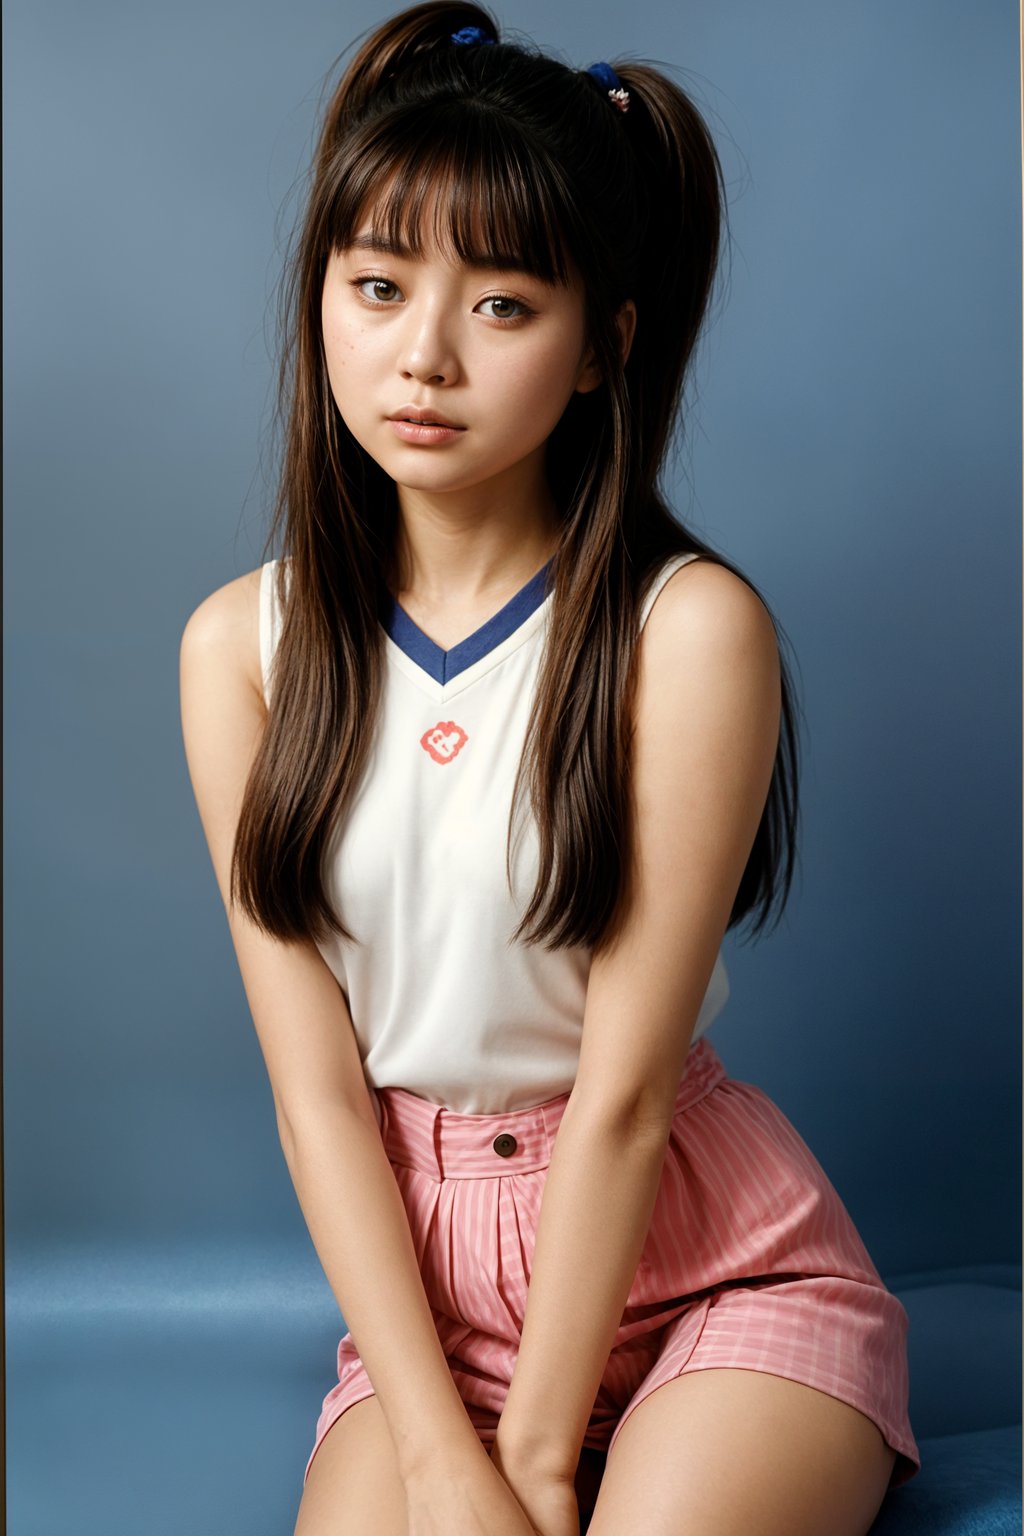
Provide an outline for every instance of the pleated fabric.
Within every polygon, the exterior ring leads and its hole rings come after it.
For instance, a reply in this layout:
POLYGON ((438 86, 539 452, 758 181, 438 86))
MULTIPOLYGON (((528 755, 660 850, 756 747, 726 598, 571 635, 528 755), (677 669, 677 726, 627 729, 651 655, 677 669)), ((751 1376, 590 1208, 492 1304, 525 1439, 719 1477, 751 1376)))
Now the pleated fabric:
MULTIPOLYGON (((889 1486, 898 1487, 919 1472, 921 1461, 909 1419, 908 1314, 881 1279, 844 1204, 816 1158, 779 1107, 759 1087, 731 1078, 708 1037, 692 1046, 679 1088, 652 1220, 585 1435, 584 1445, 609 1452, 630 1412, 661 1385, 689 1371, 725 1367, 762 1371, 809 1385, 854 1406, 872 1419, 897 1454, 889 1486)), ((546 1172, 568 1093, 531 1108, 494 1115, 462 1115, 398 1088, 378 1089, 382 1138, 404 1202, 429 1304, 455 1382, 483 1444, 492 1444, 518 1352, 546 1172)), ((323 1400, 304 1480, 325 1434, 343 1413, 374 1391, 349 1332, 337 1346, 337 1381, 323 1400)))

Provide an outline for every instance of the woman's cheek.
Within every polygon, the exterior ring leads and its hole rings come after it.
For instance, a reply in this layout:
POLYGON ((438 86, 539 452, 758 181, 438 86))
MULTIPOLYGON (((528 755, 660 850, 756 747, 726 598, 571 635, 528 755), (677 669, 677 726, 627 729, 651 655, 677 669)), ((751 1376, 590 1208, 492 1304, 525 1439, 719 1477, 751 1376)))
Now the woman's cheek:
POLYGON ((336 404, 344 412, 347 400, 358 403, 358 396, 361 391, 360 383, 370 358, 369 350, 361 334, 350 328, 336 325, 324 329, 324 348, 328 379, 336 404))
POLYGON ((546 423, 551 430, 561 417, 573 389, 576 375, 567 369, 565 353, 554 352, 547 355, 534 366, 509 380, 509 402, 511 409, 528 414, 533 421, 546 423))

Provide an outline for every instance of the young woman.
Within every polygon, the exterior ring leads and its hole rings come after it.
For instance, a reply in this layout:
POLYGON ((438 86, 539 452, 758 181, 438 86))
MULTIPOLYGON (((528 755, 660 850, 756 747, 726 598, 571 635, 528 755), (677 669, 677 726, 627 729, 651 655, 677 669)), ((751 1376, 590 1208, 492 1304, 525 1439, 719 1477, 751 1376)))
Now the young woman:
POLYGON ((475 4, 427 3, 376 28, 346 70, 327 109, 286 292, 287 342, 281 363, 284 469, 268 544, 282 554, 211 594, 188 619, 181 651, 183 723, 191 776, 276 1105, 281 1146, 315 1247, 347 1324, 307 1465, 296 1536, 573 1536, 589 1522, 590 1536, 865 1536, 886 1492, 920 1466, 908 1414, 905 1310, 883 1283, 836 1191, 785 1115, 758 1087, 731 1079, 706 1034, 729 993, 719 945, 749 915, 758 930, 790 890, 798 818, 794 698, 772 618, 752 582, 672 516, 659 481, 715 276, 723 205, 721 168, 702 116, 665 73, 636 62, 575 68, 501 36, 495 18, 475 4))

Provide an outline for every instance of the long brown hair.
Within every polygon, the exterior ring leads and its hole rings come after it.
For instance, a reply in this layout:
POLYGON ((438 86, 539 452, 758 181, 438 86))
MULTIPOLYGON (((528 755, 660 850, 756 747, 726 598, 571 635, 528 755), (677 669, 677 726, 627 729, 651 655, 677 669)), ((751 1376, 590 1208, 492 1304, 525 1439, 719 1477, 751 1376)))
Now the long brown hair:
MULTIPOLYGON (((234 850, 231 895, 264 930, 284 939, 350 933, 324 893, 323 852, 366 768, 384 677, 384 632, 379 620, 392 577, 398 506, 395 485, 348 431, 329 389, 319 311, 326 264, 372 208, 375 227, 420 255, 425 231, 464 261, 499 252, 503 263, 555 284, 583 278, 587 332, 604 376, 599 389, 573 395, 546 448, 547 475, 560 513, 549 628, 510 816, 527 787, 537 828, 540 878, 513 938, 554 947, 607 941, 630 872, 629 759, 638 613, 648 581, 670 555, 694 550, 750 580, 674 518, 658 483, 716 272, 725 202, 721 167, 710 133, 692 101, 661 70, 633 60, 613 63, 631 98, 627 114, 613 109, 602 83, 522 42, 501 42, 497 21, 479 5, 428 0, 377 26, 347 67, 325 112, 297 246, 284 271, 278 413, 285 434, 282 472, 265 555, 281 535, 276 594, 283 615, 267 721, 244 795, 234 850), (621 364, 614 314, 627 297, 637 304, 637 325, 628 361, 621 364), (455 45, 453 32, 479 26, 495 43, 455 45)), ((782 656, 782 720, 772 784, 729 919, 730 928, 754 912, 758 933, 777 898, 781 916, 792 878, 796 846, 798 751, 790 673, 782 656)))

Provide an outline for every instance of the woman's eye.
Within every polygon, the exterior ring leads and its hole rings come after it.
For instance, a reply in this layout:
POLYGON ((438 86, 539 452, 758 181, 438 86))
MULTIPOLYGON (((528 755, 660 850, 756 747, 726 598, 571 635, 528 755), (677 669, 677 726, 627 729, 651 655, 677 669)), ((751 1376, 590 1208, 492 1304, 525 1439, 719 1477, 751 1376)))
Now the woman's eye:
POLYGON ((498 306, 497 310, 492 314, 492 318, 507 321, 514 321, 523 318, 529 311, 524 303, 507 295, 496 295, 486 299, 482 303, 498 306), (510 309, 517 309, 521 312, 517 314, 510 313, 510 309))
POLYGON ((392 280, 379 277, 368 277, 355 280, 354 285, 359 292, 371 283, 374 290, 373 295, 363 293, 363 297, 371 301, 388 302, 389 294, 382 294, 376 290, 385 289, 391 289, 397 291, 397 286, 392 280))

